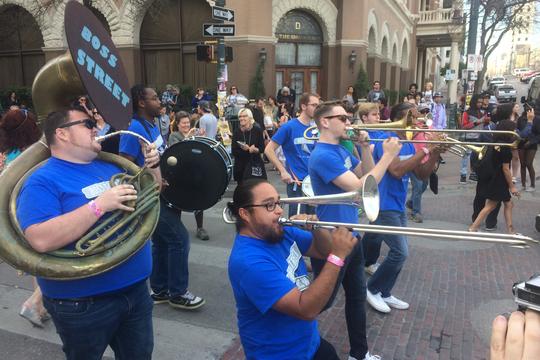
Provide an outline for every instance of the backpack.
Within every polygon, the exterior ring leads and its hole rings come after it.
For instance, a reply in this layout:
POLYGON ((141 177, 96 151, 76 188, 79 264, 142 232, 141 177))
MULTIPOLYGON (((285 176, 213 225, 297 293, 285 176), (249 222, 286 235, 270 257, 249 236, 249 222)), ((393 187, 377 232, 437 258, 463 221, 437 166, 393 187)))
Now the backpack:
POLYGON ((472 162, 472 167, 476 173, 479 181, 488 181, 495 176, 495 168, 493 162, 494 161, 493 156, 494 151, 493 146, 488 146, 486 151, 484 155, 481 160, 476 159, 476 160, 472 162))

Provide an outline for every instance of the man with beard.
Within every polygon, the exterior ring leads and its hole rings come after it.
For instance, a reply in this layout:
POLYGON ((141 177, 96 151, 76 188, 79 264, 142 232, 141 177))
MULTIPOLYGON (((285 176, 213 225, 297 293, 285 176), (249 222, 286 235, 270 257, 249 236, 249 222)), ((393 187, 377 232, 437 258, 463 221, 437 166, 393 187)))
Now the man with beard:
MULTIPOLYGON (((205 300, 188 292, 188 283, 189 277, 188 268, 189 244, 189 235, 181 220, 179 211, 163 200, 160 203, 160 214, 158 223, 152 238, 153 271, 150 280, 150 285, 153 292, 152 297, 155 304, 168 302, 171 307, 187 310, 197 309, 205 304, 205 300)), ((134 114, 128 130, 135 132, 152 142, 161 154, 165 149, 165 143, 160 133, 159 125, 156 120, 160 113, 161 104, 155 89, 147 88, 142 85, 136 85, 131 89, 134 114)), ((137 138, 129 135, 122 135, 120 143, 120 155, 142 166, 143 155, 137 138)))
MULTIPOLYGON (((319 105, 315 111, 314 116, 320 135, 320 139, 311 156, 309 163, 309 173, 315 195, 329 195, 352 191, 357 191, 363 187, 364 181, 367 176, 372 176, 379 182, 383 177, 389 165, 400 151, 401 146, 396 138, 387 139, 383 144, 384 153, 375 167, 367 138, 367 133, 363 132, 357 137, 362 156, 360 162, 339 144, 341 140, 349 138, 347 131, 350 121, 346 111, 339 103, 331 102, 319 105)), ((369 354, 367 343, 365 302, 366 296, 366 290, 363 272, 363 259, 362 248, 359 242, 347 258, 327 307, 331 306, 341 283, 345 291, 345 313, 351 349, 349 359, 375 360, 379 357, 369 354)), ((318 205, 317 210, 317 216, 321 221, 349 223, 358 224, 358 209, 352 205, 318 205)), ((321 275, 321 269, 324 263, 317 259, 311 259, 316 279, 321 275)))
MULTIPOLYGON (((42 125, 45 137, 52 156, 27 179, 17 200, 17 215, 27 241, 36 251, 42 253, 60 249, 73 249, 73 243, 79 239, 99 222, 107 221, 113 210, 135 211, 126 201, 136 200, 138 194, 131 184, 122 184, 110 188, 109 179, 124 170, 115 165, 95 158, 102 147, 94 140, 97 134, 96 121, 90 118, 82 107, 50 113, 42 125)), ((109 344, 118 358, 135 359, 151 359, 153 346, 152 323, 152 302, 146 284, 152 266, 149 243, 147 243, 121 264, 100 274, 76 280, 54 280, 37 277, 43 296, 44 306, 51 315, 63 345, 63 350, 67 359, 100 359, 109 344)), ((159 162, 159 155, 153 146, 144 150, 142 160, 160 183, 160 169, 154 169, 159 162)))
POLYGON ((283 212, 276 189, 265 180, 249 179, 236 188, 233 197, 233 201, 228 204, 228 209, 236 219, 237 234, 228 264, 229 276, 237 306, 238 327, 245 354, 248 359, 311 359, 330 360, 339 359, 333 346, 319 336, 315 319, 330 297, 344 261, 357 242, 347 229, 341 228, 331 232, 321 229, 314 230, 313 233, 291 227, 282 227, 278 221, 283 212), (316 281, 310 282, 302 255, 328 259, 316 281))

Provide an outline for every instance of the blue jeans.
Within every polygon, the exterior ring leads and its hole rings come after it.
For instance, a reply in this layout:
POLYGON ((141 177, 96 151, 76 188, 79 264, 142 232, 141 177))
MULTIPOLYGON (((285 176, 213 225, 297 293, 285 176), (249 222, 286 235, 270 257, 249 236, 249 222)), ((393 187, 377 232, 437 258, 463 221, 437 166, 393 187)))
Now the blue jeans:
POLYGON ((421 207, 422 195, 427 188, 428 184, 428 180, 423 180, 419 178, 411 171, 410 176, 412 187, 411 197, 412 209, 412 214, 422 214, 421 207))
MULTIPOLYGON (((341 284, 345 292, 345 315, 348 331, 350 346, 350 355, 358 359, 363 359, 368 350, 366 324, 366 312, 365 308, 366 296, 366 288, 364 274, 364 259, 362 251, 362 247, 359 241, 355 248, 345 261, 345 265, 341 270, 332 294, 323 311, 332 306, 341 284)), ((311 258, 312 265, 315 277, 319 275, 326 262, 326 260, 311 258)))
POLYGON ((63 344, 63 350, 68 360, 96 360, 101 359, 108 345, 114 350, 116 360, 130 359, 143 360, 151 359, 153 349, 152 302, 145 280, 120 291, 100 296, 76 299, 53 299, 43 296, 43 302, 45 307, 50 314, 63 344))
POLYGON ((460 171, 460 175, 467 176, 470 159, 471 153, 472 152, 471 150, 467 150, 465 156, 461 158, 461 164, 460 171))
MULTIPOLYGON (((287 184, 287 197, 304 197, 301 186, 294 183, 290 183, 292 184, 287 184)), ((315 214, 315 209, 313 206, 305 205, 300 205, 300 213, 305 214, 315 214)), ((288 216, 290 217, 297 214, 298 208, 298 204, 289 204, 289 209, 288 216)))
POLYGON ((189 278, 188 261, 190 246, 189 235, 180 218, 180 213, 176 210, 170 208, 161 201, 159 220, 155 231, 152 237, 152 247, 153 267, 150 282, 153 293, 169 292, 171 297, 182 295, 187 291, 189 278))
MULTIPOLYGON (((390 297, 392 289, 403 266, 408 256, 408 248, 407 237, 403 235, 394 235, 367 233, 363 238, 362 243, 366 256, 366 265, 371 265, 375 263, 380 253, 380 248, 383 241, 386 243, 390 250, 384 260, 376 271, 371 277, 367 283, 367 287, 370 292, 376 294, 381 292, 383 297, 390 297)), ((393 211, 381 211, 374 224, 379 225, 403 227, 407 227, 407 218, 405 212, 393 211)))

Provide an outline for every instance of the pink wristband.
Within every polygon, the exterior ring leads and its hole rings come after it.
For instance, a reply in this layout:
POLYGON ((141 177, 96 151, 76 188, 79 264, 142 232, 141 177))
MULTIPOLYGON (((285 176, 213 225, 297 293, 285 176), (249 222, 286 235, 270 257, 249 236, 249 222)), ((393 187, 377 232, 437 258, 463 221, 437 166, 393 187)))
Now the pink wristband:
POLYGON ((429 149, 426 147, 422 147, 422 151, 423 151, 425 155, 429 155, 430 153, 429 149))
POLYGON ((90 208, 96 217, 100 218, 103 214, 104 213, 102 209, 100 208, 99 207, 94 200, 93 200, 88 203, 88 204, 90 208))
POLYGON ((327 261, 339 267, 343 267, 345 264, 345 262, 339 257, 333 254, 329 254, 327 258, 327 261))

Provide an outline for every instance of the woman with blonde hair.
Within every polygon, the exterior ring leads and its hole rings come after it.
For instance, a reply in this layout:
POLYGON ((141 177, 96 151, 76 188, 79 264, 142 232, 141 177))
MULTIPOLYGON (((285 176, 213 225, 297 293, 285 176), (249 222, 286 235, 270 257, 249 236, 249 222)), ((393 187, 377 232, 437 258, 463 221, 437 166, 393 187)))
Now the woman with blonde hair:
POLYGON ((240 110, 238 114, 239 122, 239 127, 234 131, 232 141, 232 152, 234 159, 233 175, 238 184, 247 179, 252 178, 262 178, 266 179, 266 173, 261 155, 264 150, 264 144, 263 129, 254 125, 255 121, 253 117, 253 113, 249 109, 245 108, 240 110))

